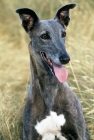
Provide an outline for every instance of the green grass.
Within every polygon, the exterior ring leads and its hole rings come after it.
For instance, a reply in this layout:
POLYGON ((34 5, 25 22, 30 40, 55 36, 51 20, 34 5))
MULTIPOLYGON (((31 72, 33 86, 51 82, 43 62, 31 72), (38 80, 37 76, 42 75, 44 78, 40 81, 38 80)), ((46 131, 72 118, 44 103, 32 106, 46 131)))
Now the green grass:
MULTIPOLYGON (((20 25, 21 23, 18 17, 15 12, 15 9, 22 7, 27 7, 31 8, 36 11, 41 19, 53 18, 57 9, 63 5, 75 1, 71 0, 59 0, 57 3, 55 0, 49 1, 51 0, 46 0, 45 2, 42 0, 36 1, 38 0, 29 0, 27 1, 23 0, 11 2, 10 0, 5 1, 1 0, 0 3, 0 140, 21 140, 22 130, 22 114, 26 99, 28 87, 30 75, 29 60, 28 45, 29 41, 28 37, 25 32, 20 25)), ((86 121, 92 140, 94 140, 94 13, 94 0, 74 0, 78 3, 76 8, 71 11, 71 21, 69 26, 67 29, 67 35, 66 44, 68 52, 71 57, 71 63, 66 66, 69 72, 68 82, 70 86, 81 101, 83 106, 83 110, 86 121)))

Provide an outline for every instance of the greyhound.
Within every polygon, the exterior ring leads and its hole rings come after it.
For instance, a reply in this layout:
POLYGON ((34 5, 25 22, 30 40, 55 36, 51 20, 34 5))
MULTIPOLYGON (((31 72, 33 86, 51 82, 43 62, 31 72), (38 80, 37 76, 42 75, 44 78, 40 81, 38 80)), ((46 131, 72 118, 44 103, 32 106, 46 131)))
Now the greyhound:
POLYGON ((66 64, 71 60, 66 50, 65 44, 66 32, 66 27, 68 26, 70 19, 69 13, 70 9, 72 9, 76 6, 75 2, 64 6, 59 9, 56 13, 54 19, 44 20, 40 20, 36 13, 33 10, 26 8, 17 9, 16 11, 19 15, 22 22, 23 27, 28 34, 31 39, 29 45, 30 60, 31 74, 31 79, 30 86, 28 91, 28 95, 23 115, 23 140, 90 140, 90 138, 83 115, 81 104, 79 100, 69 86, 66 81, 68 76, 68 71, 64 68, 64 64, 66 64))

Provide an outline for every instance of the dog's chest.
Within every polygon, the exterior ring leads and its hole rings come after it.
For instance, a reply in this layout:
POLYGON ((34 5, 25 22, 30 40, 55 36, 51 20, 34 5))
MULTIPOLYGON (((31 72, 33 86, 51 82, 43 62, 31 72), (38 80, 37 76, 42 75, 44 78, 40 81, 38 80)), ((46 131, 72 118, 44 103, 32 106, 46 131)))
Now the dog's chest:
POLYGON ((51 111, 49 116, 46 116, 46 118, 36 124, 35 128, 36 130, 39 134, 40 135, 42 136, 42 140, 57 140, 55 139, 62 140, 68 140, 66 138, 62 136, 61 131, 61 126, 63 126, 64 125, 66 121, 63 114, 57 115, 57 113, 52 111, 51 111))
POLYGON ((53 107, 55 103, 55 101, 57 94, 57 89, 50 89, 50 91, 48 87, 47 89, 46 87, 45 94, 43 94, 44 101, 49 111, 50 110, 53 108, 53 107))

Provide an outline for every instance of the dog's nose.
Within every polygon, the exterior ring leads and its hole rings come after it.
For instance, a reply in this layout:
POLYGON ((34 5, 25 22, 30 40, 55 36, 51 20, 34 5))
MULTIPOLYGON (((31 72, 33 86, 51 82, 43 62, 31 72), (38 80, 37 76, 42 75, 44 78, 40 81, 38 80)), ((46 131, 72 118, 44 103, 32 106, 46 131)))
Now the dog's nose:
POLYGON ((69 63, 70 59, 71 58, 67 55, 63 55, 59 57, 60 62, 63 64, 65 64, 69 63))

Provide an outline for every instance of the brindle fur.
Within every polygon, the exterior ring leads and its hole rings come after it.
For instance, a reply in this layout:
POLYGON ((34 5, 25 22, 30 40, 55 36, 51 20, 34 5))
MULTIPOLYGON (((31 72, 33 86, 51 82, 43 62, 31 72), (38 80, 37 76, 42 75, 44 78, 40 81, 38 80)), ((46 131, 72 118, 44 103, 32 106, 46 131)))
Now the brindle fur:
POLYGON ((69 10, 75 7, 75 4, 69 4, 62 7, 57 11, 54 19, 46 20, 40 20, 34 11, 27 8, 17 9, 16 12, 20 14, 19 15, 22 21, 22 25, 29 36, 31 40, 29 45, 30 59, 31 75, 31 79, 26 105, 24 110, 23 119, 23 140, 40 140, 42 139, 36 131, 34 126, 36 125, 37 121, 40 121, 44 119, 49 114, 51 110, 57 112, 58 116, 60 114, 64 114, 66 121, 65 125, 61 128, 61 132, 63 136, 64 136, 69 140, 90 140, 89 134, 88 133, 83 115, 82 110, 81 104, 79 100, 66 82, 64 83, 60 83, 57 79, 52 73, 50 68, 48 66, 43 60, 40 54, 40 52, 45 52, 48 57, 55 63, 59 65, 62 65, 59 59, 61 55, 62 56, 62 60, 66 60, 69 56, 66 50, 65 45, 65 38, 61 38, 61 31, 65 31, 70 19, 69 16, 69 10), (50 35, 51 39, 41 39, 41 34, 47 31, 50 35))

